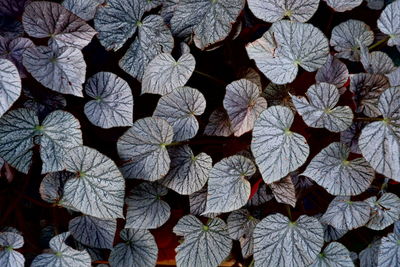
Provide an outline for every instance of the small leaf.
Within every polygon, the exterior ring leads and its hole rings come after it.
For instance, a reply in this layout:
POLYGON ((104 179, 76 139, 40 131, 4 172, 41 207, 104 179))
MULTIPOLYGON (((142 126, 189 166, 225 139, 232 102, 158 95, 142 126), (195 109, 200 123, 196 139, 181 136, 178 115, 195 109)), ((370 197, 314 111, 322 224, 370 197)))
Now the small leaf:
POLYGON ((394 1, 394 2, 386 6, 384 10, 382 12, 378 20, 377 24, 380 31, 385 34, 389 35, 390 39, 389 38, 388 44, 389 46, 400 45, 400 18, 399 20, 400 14, 400 2, 398 1, 394 1))
POLYGON ((24 239, 20 234, 12 232, 0 232, 0 266, 9 267, 21 267, 25 266, 25 259, 23 255, 19 252, 14 250, 21 248, 24 243, 24 239))
POLYGON ((71 12, 86 21, 91 20, 93 19, 97 10, 100 5, 104 3, 104 0, 64 0, 62 3, 63 6, 71 12))
POLYGON ((293 91, 293 89, 287 85, 278 85, 271 82, 267 86, 264 90, 262 94, 266 99, 269 105, 270 106, 274 106, 278 105, 285 106, 289 108, 294 112, 296 112, 294 105, 290 96, 289 93, 293 91))
POLYGON ((165 95, 172 92, 175 88, 179 87, 184 86, 191 76, 195 68, 195 58, 189 53, 183 54, 176 62, 170 53, 163 53, 156 56, 147 66, 144 73, 142 83, 142 94, 147 93, 165 95))
POLYGON ((353 61, 360 61, 360 45, 368 46, 372 44, 374 40, 374 34, 368 25, 361 21, 357 20, 350 19, 334 27, 332 31, 332 35, 330 41, 330 45, 334 46, 335 50, 339 52, 336 56, 340 58, 344 58, 353 61))
POLYGON ((390 267, 398 265, 400 261, 400 236, 395 233, 391 233, 386 237, 381 238, 381 243, 379 247, 378 260, 378 266, 381 267, 390 267))
MULTIPOLYGON (((52 90, 65 94, 71 94, 79 97, 83 97, 82 90, 82 85, 85 81, 86 69, 86 64, 84 60, 82 52, 79 49, 71 47, 63 47, 59 48, 55 46, 49 47, 40 46, 26 49, 23 54, 23 64, 27 70, 38 81, 44 86, 52 90)), ((43 2, 35 2, 39 4, 43 2)))
POLYGON ((226 93, 223 102, 224 107, 228 113, 235 136, 240 136, 247 132, 252 130, 254 126, 254 122, 260 113, 267 108, 267 103, 265 99, 260 96, 260 92, 258 86, 254 83, 245 79, 241 79, 233 82, 229 84, 226 88, 226 93))
POLYGON ((158 184, 142 183, 131 191, 130 195, 126 201, 127 207, 126 223, 125 228, 144 229, 155 229, 163 225, 167 221, 170 216, 170 207, 167 202, 160 199, 168 193, 168 189, 158 184))
POLYGON ((90 216, 84 215, 73 218, 69 223, 69 230, 71 234, 75 239, 83 244, 91 247, 98 248, 111 249, 113 244, 117 224, 116 220, 105 220, 90 216))
POLYGON ((218 108, 212 112, 209 118, 209 122, 206 126, 204 132, 205 135, 214 136, 222 136, 227 137, 234 133, 233 132, 232 126, 228 115, 224 108, 218 108))
POLYGON ((350 230, 358 228, 365 225, 368 221, 370 217, 370 208, 368 203, 360 201, 351 201, 350 197, 338 196, 329 204, 328 208, 325 213, 321 218, 321 222, 328 224, 338 229, 343 229, 350 230))
POLYGON ((278 203, 282 203, 290 205, 293 207, 297 206, 296 205, 296 200, 297 202, 295 187, 292 180, 291 175, 289 175, 280 180, 270 184, 270 187, 275 198, 278 203))
POLYGON ((214 165, 209 174, 208 188, 207 203, 207 207, 205 213, 228 212, 238 209, 245 205, 250 196, 251 186, 249 182, 244 178, 251 176, 256 172, 256 168, 253 162, 245 157, 236 155, 224 159, 214 165))
POLYGON ((39 190, 40 195, 43 200, 47 202, 52 203, 58 204, 61 199, 63 194, 63 190, 65 183, 68 179, 73 178, 74 174, 69 172, 63 171, 61 172, 55 172, 47 174, 43 179, 40 185, 39 190))
POLYGON ((177 267, 195 266, 210 267, 214 267, 220 264, 230 253, 232 246, 232 241, 229 237, 227 230, 227 227, 224 221, 218 218, 212 219, 205 225, 193 215, 186 215, 180 219, 173 229, 173 232, 178 235, 184 237, 184 241, 175 249, 177 253, 176 258, 177 267))
POLYGON ((123 203, 125 186, 124 179, 113 161, 94 149, 82 146, 74 148, 70 151, 68 156, 65 161, 66 166, 66 170, 76 174, 74 178, 70 178, 66 183, 64 187, 64 194, 61 203, 74 208, 85 214, 104 219, 123 218, 123 203))
POLYGON ((19 97, 21 92, 21 79, 19 75, 18 71, 14 64, 10 61, 6 59, 0 59, 0 118, 8 110, 19 97))
POLYGON ((88 102, 85 106, 84 111, 89 120, 95 125, 106 129, 114 127, 131 126, 133 123, 133 101, 132 92, 127 82, 111 72, 100 72, 88 79, 85 89, 86 94, 95 99, 88 102))
POLYGON ((258 18, 263 20, 267 22, 275 22, 282 19, 286 17, 293 21, 304 22, 308 21, 314 14, 318 10, 319 0, 288 0, 290 1, 282 0, 249 0, 248 3, 250 9, 254 15, 258 18))
POLYGON ((267 266, 281 266, 294 267, 307 266, 314 261, 321 249, 324 243, 323 236, 323 230, 322 226, 316 218, 303 215, 296 221, 292 222, 286 217, 281 214, 272 214, 263 219, 256 227, 254 231, 254 258, 256 267, 267 266))
POLYGON ((65 232, 54 237, 50 240, 50 244, 51 252, 38 255, 33 261, 31 267, 43 267, 47 266, 62 267, 67 266, 82 267, 86 267, 91 265, 91 260, 90 256, 87 251, 79 251, 72 248, 64 243, 70 234, 69 232, 65 232))
POLYGON ((355 265, 354 264, 350 256, 350 252, 345 246, 340 243, 336 242, 332 242, 322 251, 324 252, 319 253, 314 263, 309 266, 312 267, 352 267, 355 265))
POLYGON ((69 11, 60 4, 46 1, 42 1, 40 2, 32 2, 26 7, 22 18, 24 29, 30 36, 37 38, 45 38, 50 37, 50 41, 55 41, 60 46, 67 46, 81 49, 88 45, 91 41, 96 32, 93 28, 88 25, 85 21, 69 11))
POLYGON ((27 77, 27 73, 22 63, 22 55, 25 50, 25 49, 29 48, 34 47, 34 43, 29 39, 20 37, 15 39, 9 39, 1 37, 0 38, 0 58, 8 59, 9 60, 14 63, 14 64, 17 68, 22 79, 27 77))
POLYGON ((378 266, 378 260, 379 248, 381 243, 381 239, 375 239, 375 240, 359 253, 360 265, 361 266, 370 267, 374 267, 378 266))
POLYGON ((318 70, 315 78, 317 82, 321 82, 332 84, 336 86, 342 95, 346 89, 344 86, 349 78, 349 72, 346 65, 340 61, 340 60, 333 56, 329 55, 328 59, 324 65, 318 70))
POLYGON ((375 172, 365 159, 361 157, 350 161, 348 158, 350 153, 350 149, 346 145, 336 142, 331 144, 314 157, 306 169, 301 175, 307 176, 326 189, 331 195, 352 196, 357 195, 367 190, 375 177, 375 172))
POLYGON ((365 200, 371 207, 371 214, 370 219, 366 227, 375 230, 382 230, 394 223, 396 221, 400 219, 400 198, 396 195, 392 193, 385 193, 377 200, 376 196, 371 197, 365 200))
POLYGON ((206 106, 206 101, 202 93, 196 89, 189 87, 181 87, 176 89, 171 93, 161 97, 153 114, 154 117, 163 119, 173 127, 174 131, 174 141, 181 141, 189 139, 195 136, 197 133, 199 126, 196 116, 203 114, 206 106))
POLYGON ((253 138, 251 144, 251 149, 263 178, 266 183, 271 183, 279 180, 302 165, 306 160, 309 154, 309 147, 304 137, 299 134, 289 131, 294 119, 292 111, 288 108, 281 106, 273 106, 262 112, 256 121, 253 131, 253 138))
POLYGON ((375 74, 387 74, 395 70, 395 66, 391 58, 385 53, 381 51, 376 51, 369 53, 368 48, 364 46, 361 46, 361 64, 362 62, 364 68, 368 73, 375 74))
POLYGON ((207 181, 209 176, 209 173, 212 167, 212 160, 210 156, 205 153, 201 153, 195 156, 189 146, 187 145, 180 147, 171 147, 169 150, 169 154, 171 159, 170 170, 167 175, 163 179, 158 182, 182 195, 189 195, 197 191, 201 190, 207 181))
POLYGON ((361 4, 363 0, 325 0, 329 6, 338 12, 344 12, 353 9, 361 4))
POLYGON ((147 230, 129 229, 122 229, 120 235, 124 242, 117 244, 111 251, 109 259, 109 263, 111 267, 127 266, 144 267, 155 266, 157 260, 158 250, 157 245, 154 238, 151 233, 147 230))

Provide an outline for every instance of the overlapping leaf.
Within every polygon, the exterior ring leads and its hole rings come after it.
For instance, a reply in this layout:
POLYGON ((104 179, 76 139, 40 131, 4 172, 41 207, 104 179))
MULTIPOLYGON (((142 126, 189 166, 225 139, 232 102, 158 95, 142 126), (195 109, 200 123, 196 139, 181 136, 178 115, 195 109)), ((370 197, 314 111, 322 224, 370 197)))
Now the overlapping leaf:
POLYGON ((361 64, 362 62, 364 68, 368 73, 377 74, 387 74, 395 70, 395 66, 391 58, 385 53, 381 51, 374 51, 370 53, 369 52, 367 47, 363 46, 361 46, 361 64))
POLYGON ((261 205, 265 203, 274 198, 274 196, 271 192, 267 191, 269 190, 266 184, 264 183, 260 185, 256 193, 255 193, 251 199, 249 199, 248 204, 250 206, 256 206, 261 205))
POLYGON ((350 256, 350 251, 343 245, 337 242, 332 242, 320 253, 318 255, 315 262, 309 266, 314 267, 352 267, 355 265, 354 264, 350 256))
POLYGON ((160 227, 167 221, 170 216, 170 207, 167 202, 160 199, 168 193, 168 189, 158 184, 142 183, 131 191, 130 195, 126 201, 127 207, 126 223, 125 228, 144 229, 154 229, 160 227))
POLYGON ((282 106, 273 106, 262 112, 256 121, 253 131, 253 138, 251 144, 251 149, 263 178, 266 183, 274 182, 279 180, 302 165, 306 160, 309 154, 309 147, 304 137, 299 134, 289 131, 294 119, 294 115, 290 109, 282 106))
POLYGON ((133 100, 131 88, 129 87, 128 83, 114 74, 109 72, 99 72, 87 80, 85 90, 86 94, 95 99, 88 102, 85 106, 84 110, 85 114, 94 125, 104 128, 131 126, 133 123, 133 100))
POLYGON ((395 222, 400 219, 400 200, 398 196, 392 193, 385 193, 377 200, 376 196, 371 197, 365 200, 371 207, 371 216, 369 221, 366 226, 371 229, 376 230, 382 230, 395 222))
POLYGON ((181 141, 189 139, 195 136, 197 133, 199 126, 198 122, 195 116, 201 115, 204 111, 206 106, 206 101, 202 93, 196 89, 189 87, 181 87, 176 89, 171 93, 161 97, 155 110, 152 116, 163 119, 173 127, 174 133, 174 141, 181 141))
POLYGON ((282 203, 284 203, 290 205, 294 207, 296 206, 296 200, 297 202, 295 187, 292 180, 291 175, 289 175, 284 178, 269 185, 275 198, 277 202, 282 203))
POLYGON ((25 49, 29 48, 34 46, 33 42, 30 39, 19 37, 15 39, 10 39, 4 38, 0 36, 0 58, 8 59, 9 60, 14 63, 14 64, 17 68, 22 79, 26 77, 26 71, 22 64, 22 55, 25 49))
POLYGON ((259 267, 264 266, 307 266, 314 261, 321 249, 324 243, 323 236, 323 230, 322 226, 316 218, 311 217, 304 215, 300 216, 297 221, 292 222, 286 217, 281 214, 274 214, 266 217, 257 225, 254 231, 254 252, 255 266, 259 267))
POLYGON ((63 171, 59 172, 55 172, 47 174, 43 179, 40 185, 39 190, 40 195, 43 200, 47 202, 52 203, 58 204, 62 197, 64 185, 66 181, 74 176, 74 174, 69 172, 63 171))
POLYGON ((207 124, 205 129, 204 132, 205 135, 216 136, 223 136, 227 137, 234 133, 233 132, 233 131, 231 123, 228 115, 224 108, 218 108, 212 112, 209 119, 209 123, 207 124))
POLYGON ((14 250, 21 248, 24 243, 24 239, 20 234, 12 232, 0 232, 0 266, 9 267, 23 267, 25 262, 24 256, 19 252, 14 250))
POLYGON ((0 118, 8 110, 19 97, 21 92, 21 79, 19 75, 18 71, 15 65, 9 60, 0 58, 0 118))
POLYGON ((219 214, 217 213, 211 213, 203 214, 206 209, 207 197, 208 192, 207 191, 207 187, 205 186, 200 190, 195 192, 190 195, 189 196, 190 214, 195 215, 201 215, 209 218, 213 218, 217 216, 219 214))
POLYGON ((173 129, 165 120, 158 118, 144 118, 135 122, 132 127, 121 136, 117 143, 118 152, 121 159, 125 161, 124 165, 120 168, 125 178, 133 178, 154 181, 163 178, 169 170, 170 166, 170 158, 167 151, 166 146, 172 142, 173 136, 173 129))
POLYGON ((360 264, 361 266, 374 267, 378 266, 378 261, 379 247, 381 243, 381 239, 375 239, 375 240, 359 253, 360 264))
POLYGON ((358 145, 358 140, 362 130, 366 124, 366 122, 358 121, 357 121, 352 124, 350 128, 349 128, 345 131, 341 132, 340 137, 340 142, 346 145, 350 148, 351 153, 361 154, 361 152, 358 145))
POLYGON ((349 72, 345 64, 340 61, 340 60, 333 56, 329 55, 328 59, 324 65, 318 70, 315 78, 317 82, 322 82, 332 84, 336 86, 339 90, 340 93, 345 93, 343 92, 347 89, 343 87, 345 85, 349 78, 349 72))
POLYGON ((361 4, 363 0, 325 0, 329 6, 338 12, 344 12, 353 9, 361 4))
POLYGON ((388 41, 388 45, 392 46, 396 45, 400 45, 400 2, 398 1, 394 1, 394 2, 386 6, 386 7, 382 12, 379 19, 378 20, 377 24, 380 31, 388 35, 389 35, 390 39, 388 41))
POLYGON ((71 12, 84 20, 88 21, 93 19, 97 10, 98 6, 104 3, 104 0, 64 0, 62 3, 63 6, 71 12))

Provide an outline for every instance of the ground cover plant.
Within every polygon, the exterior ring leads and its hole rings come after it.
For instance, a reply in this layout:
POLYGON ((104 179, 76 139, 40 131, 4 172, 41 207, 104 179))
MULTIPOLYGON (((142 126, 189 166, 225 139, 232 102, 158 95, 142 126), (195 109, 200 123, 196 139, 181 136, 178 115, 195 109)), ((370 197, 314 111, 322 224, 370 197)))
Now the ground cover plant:
POLYGON ((400 266, 400 1, 372 0, 74 0, 55 1, 0 0, 0 266, 131 266, 148 267, 172 263, 182 267, 246 266, 400 266))

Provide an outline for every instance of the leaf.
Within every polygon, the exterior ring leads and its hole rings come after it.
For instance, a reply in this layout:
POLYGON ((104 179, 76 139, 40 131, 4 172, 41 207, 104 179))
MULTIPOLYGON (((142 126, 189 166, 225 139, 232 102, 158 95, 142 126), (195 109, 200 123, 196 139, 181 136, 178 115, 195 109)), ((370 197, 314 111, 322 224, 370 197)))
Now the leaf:
POLYGON ((189 195, 200 190, 207 182, 212 165, 212 160, 210 156, 205 153, 201 153, 195 156, 194 155, 191 149, 187 144, 181 147, 172 147, 169 149, 169 153, 171 160, 170 169, 167 175, 163 179, 158 182, 182 195, 189 195))
POLYGON ((193 215, 186 215, 180 219, 173 229, 173 232, 178 235, 184 237, 184 241, 174 250, 177 252, 176 259, 177 267, 190 266, 215 267, 221 263, 230 253, 232 246, 232 240, 228 237, 227 227, 224 221, 218 218, 212 219, 205 225, 193 215))
POLYGON ((191 54, 187 53, 182 55, 176 62, 170 53, 163 53, 158 55, 151 61, 150 61, 145 70, 142 81, 142 94, 147 93, 165 95, 172 92, 175 88, 179 87, 184 86, 191 76, 195 68, 195 58, 191 54))
POLYGON ((63 190, 65 183, 68 179, 73 178, 74 174, 69 172, 63 171, 61 172, 55 172, 47 174, 43 179, 40 185, 39 190, 40 195, 43 200, 50 203, 58 204, 61 199, 63 194, 63 190))
POLYGON ((71 150, 65 161, 66 166, 66 170, 75 173, 75 177, 68 180, 64 187, 64 194, 61 203, 74 208, 85 214, 97 217, 102 219, 123 218, 123 210, 125 187, 124 179, 113 161, 94 149, 81 146, 71 150))
POLYGON ((342 95, 346 89, 344 86, 347 82, 349 78, 349 72, 346 65, 340 61, 340 60, 333 56, 329 55, 328 59, 324 65, 318 70, 315 78, 317 82, 321 82, 332 84, 336 86, 342 95))
POLYGON ((27 77, 27 73, 25 69, 22 64, 22 55, 26 48, 34 47, 33 43, 30 39, 19 37, 15 39, 10 39, 4 38, 0 36, 0 58, 2 58, 10 60, 17 68, 22 79, 27 77))
POLYGON ((286 17, 293 21, 304 22, 308 21, 314 14, 318 10, 319 0, 288 0, 290 1, 282 0, 249 0, 248 3, 250 9, 254 15, 258 18, 263 20, 267 22, 275 22, 282 19, 286 17))
POLYGON ((171 53, 174 45, 174 39, 168 26, 164 22, 162 17, 157 15, 148 15, 143 21, 139 23, 140 25, 138 32, 138 36, 129 48, 119 63, 120 68, 141 82, 145 71, 145 69, 151 60, 161 53, 171 53))
POLYGON ((291 172, 303 165, 309 154, 309 147, 304 137, 299 134, 289 131, 294 119, 292 111, 288 108, 281 106, 273 106, 262 112, 256 121, 253 131, 253 138, 251 144, 251 149, 263 178, 266 183, 271 183, 279 180, 291 172))
POLYGON ((293 91, 293 89, 287 85, 278 85, 271 82, 267 86, 264 90, 262 94, 263 97, 265 97, 269 105, 270 106, 274 106, 278 105, 285 106, 289 108, 294 112, 296 112, 294 105, 290 96, 289 93, 293 91))
POLYGON ((243 8, 245 4, 245 0, 222 0, 216 1, 202 0, 196 1, 194 6, 193 0, 181 0, 176 7, 174 14, 171 20, 171 26, 172 32, 176 37, 183 38, 189 37, 193 34, 194 41, 197 47, 203 50, 209 46, 225 39, 231 31, 232 27, 243 8))
POLYGON ((262 183, 259 187, 257 191, 253 196, 250 200, 249 198, 248 205, 251 206, 258 206, 263 204, 274 198, 274 196, 272 193, 268 192, 267 191, 267 185, 264 183, 262 183))
POLYGON ((122 229, 120 235, 124 242, 117 244, 112 250, 109 259, 109 263, 111 267, 124 266, 147 267, 156 265, 158 250, 157 245, 154 238, 151 233, 147 230, 129 229, 122 229))
POLYGON ((375 74, 387 74, 395 70, 395 66, 391 58, 385 53, 381 51, 376 51, 369 53, 368 48, 364 46, 361 46, 361 64, 362 62, 364 68, 368 73, 375 74))
POLYGON ((173 129, 164 119, 147 117, 136 121, 131 128, 126 131, 124 135, 120 137, 117 143, 118 154, 125 163, 121 168, 124 177, 128 179, 133 178, 154 181, 162 178, 168 173, 170 166, 170 158, 167 151, 166 146, 172 142, 173 134, 173 129))
POLYGON ((206 126, 204 132, 205 135, 214 136, 222 136, 227 137, 234 133, 233 132, 230 120, 228 115, 224 108, 218 108, 212 112, 209 118, 209 122, 206 126))
POLYGON ((400 115, 399 111, 400 105, 400 93, 399 88, 392 87, 384 91, 379 100, 378 108, 383 115, 383 120, 370 123, 362 130, 359 140, 359 146, 362 153, 365 158, 377 172, 397 181, 400 181, 398 174, 400 173, 400 156, 399 158, 400 145, 399 134, 400 130, 399 123, 400 115))
POLYGON ((311 217, 304 215, 300 216, 297 221, 292 222, 286 217, 281 214, 272 214, 263 219, 256 227, 254 231, 254 258, 256 267, 263 266, 307 266, 312 263, 320 251, 324 243, 323 236, 323 230, 322 226, 316 218, 311 217))
POLYGON ((84 215, 73 218, 69 223, 69 230, 71 234, 75 239, 83 244, 91 247, 98 248, 111 249, 113 244, 117 224, 116 220, 105 220, 90 216, 84 215))
POLYGON ((388 80, 389 78, 390 85, 394 87, 395 86, 400 86, 400 69, 398 66, 397 69, 396 69, 390 73, 385 75, 387 76, 388 80))
POLYGON ((174 133, 173 141, 181 141, 189 139, 195 136, 197 133, 199 126, 196 116, 203 114, 206 106, 206 101, 202 93, 196 89, 185 86, 176 89, 169 94, 161 97, 155 110, 152 116, 163 119, 173 127, 174 133))
POLYGON ((380 95, 390 86, 386 77, 382 75, 369 74, 365 73, 360 73, 351 75, 350 80, 350 91, 354 93, 354 97, 353 98, 356 103, 357 108, 356 109, 356 113, 363 113, 369 117, 373 117, 380 116, 381 114, 378 108, 378 103, 380 95))
POLYGON ((133 108, 134 106, 132 92, 127 82, 111 72, 100 72, 88 79, 85 87, 85 91, 87 95, 94 99, 88 102, 85 106, 84 110, 85 114, 91 123, 102 128, 107 128, 129 126, 133 125, 133 108))
POLYGON ((81 49, 88 45, 91 41, 96 32, 93 28, 88 25, 85 21, 69 11, 60 4, 46 1, 39 2, 32 2, 26 7, 23 15, 22 20, 25 32, 31 36, 37 38, 45 38, 49 37, 51 41, 55 41, 59 47, 66 46, 81 49))
POLYGON ((331 37, 330 41, 330 45, 333 46, 337 52, 336 57, 348 59, 352 61, 360 61, 360 45, 368 46, 372 44, 374 40, 374 34, 368 25, 361 21, 357 20, 350 19, 338 25, 333 28, 331 37))
POLYGON ((20 234, 12 232, 0 232, 0 265, 6 267, 23 267, 25 263, 25 259, 23 255, 19 252, 14 250, 21 248, 24 243, 24 239, 20 234))
POLYGON ((351 10, 360 5, 362 5, 361 4, 363 0, 324 0, 328 3, 326 4, 335 10, 335 11, 339 12, 343 12, 351 10))
POLYGON ((328 40, 320 30, 312 25, 303 23, 286 21, 280 21, 273 24, 271 28, 259 39, 247 45, 246 49, 250 59, 254 59, 258 68, 275 84, 284 84, 292 82, 295 78, 298 72, 298 66, 300 66, 308 72, 312 72, 323 66, 327 59, 329 52, 328 40))
POLYGON ((315 156, 302 174, 314 180, 318 184, 326 189, 330 194, 338 196, 352 196, 360 194, 369 188, 370 185, 375 177, 375 173, 371 166, 367 162, 364 158, 360 157, 353 160, 349 160, 350 150, 346 145, 336 142, 332 143, 315 156))
POLYGON ((207 198, 207 187, 205 186, 200 190, 189 195, 190 214, 199 216, 201 215, 205 217, 212 218, 218 216, 218 213, 211 213, 203 214, 206 208, 207 198))
POLYGON ((374 267, 378 266, 378 260, 379 248, 381 243, 381 239, 375 239, 375 240, 359 253, 360 265, 361 266, 370 267, 374 267))
POLYGON ((321 218, 321 222, 328 224, 338 229, 343 229, 350 230, 358 228, 365 225, 368 221, 370 217, 370 208, 368 203, 361 201, 351 201, 349 197, 341 196, 337 196, 329 205, 325 213, 321 218))
POLYGON ((245 79, 241 79, 233 82, 229 84, 226 88, 226 93, 223 102, 224 107, 228 114, 235 136, 240 136, 247 132, 252 130, 254 126, 254 122, 260 113, 267 108, 267 101, 262 97, 260 97, 260 92, 258 86, 254 83, 245 79))
POLYGON ((385 0, 366 0, 367 2, 368 9, 369 8, 375 10, 379 10, 383 9, 383 8, 385 5, 385 0))
POLYGON ((278 203, 282 203, 290 205, 295 208, 297 201, 295 187, 292 180, 291 175, 289 175, 284 178, 269 185, 275 198, 278 203))
POLYGON ((168 193, 168 189, 158 184, 142 183, 131 191, 130 195, 126 201, 127 207, 126 223, 125 228, 144 229, 155 229, 163 225, 167 221, 170 216, 170 207, 167 202, 160 199, 168 193))
POLYGON ((392 193, 385 193, 377 200, 376 196, 371 197, 365 200, 369 204, 371 208, 371 214, 370 219, 366 226, 367 227, 374 230, 382 230, 392 224, 396 221, 400 219, 400 200, 398 196, 392 193))
POLYGON ((40 46, 26 49, 23 54, 23 64, 27 70, 38 81, 44 86, 52 90, 65 94, 71 94, 79 97, 83 97, 82 90, 82 85, 85 81, 86 69, 86 64, 84 60, 82 52, 79 49, 71 47, 63 47, 59 48, 55 46, 49 47, 40 46))
POLYGON ((65 242, 70 234, 69 232, 65 232, 54 237, 50 241, 50 246, 51 252, 38 255, 33 261, 31 267, 43 267, 47 266, 62 267, 67 266, 82 267, 86 267, 91 265, 91 260, 90 256, 87 251, 80 251, 76 250, 69 246, 65 242))
POLYGON ((385 8, 380 15, 380 16, 377 22, 377 25, 380 31, 385 34, 389 35, 390 38, 387 43, 389 46, 400 45, 400 2, 398 1, 394 1, 394 2, 386 6, 385 8))
POLYGON ((99 8, 94 17, 94 24, 95 28, 98 32, 98 37, 102 45, 108 50, 112 50, 116 51, 121 48, 128 39, 132 37, 140 23, 140 21, 145 11, 145 1, 139 0, 129 1, 131 0, 108 0, 107 6, 99 8))
POLYGON ((361 154, 361 152, 358 145, 358 140, 361 133, 361 131, 365 126, 368 123, 364 122, 355 121, 351 126, 351 127, 344 131, 340 133, 340 142, 346 145, 350 148, 350 152, 352 153, 361 154))
POLYGON ((145 3, 146 3, 145 6, 146 11, 150 11, 150 10, 155 8, 163 4, 164 0, 146 0, 145 3))
POLYGON ((350 252, 345 246, 340 243, 336 242, 332 242, 320 253, 318 255, 315 262, 311 265, 309 266, 316 267, 352 267, 355 265, 354 264, 350 256, 350 252))
POLYGON ((3 16, 17 16, 21 15, 27 3, 29 3, 30 0, 4 0, 0 2, 0 15, 3 16))
POLYGON ((179 0, 164 0, 164 2, 162 5, 161 9, 160 14, 163 18, 166 24, 170 25, 171 17, 172 19, 175 10, 179 2, 179 0))
POLYGON ((214 165, 209 174, 208 186, 207 205, 205 212, 206 213, 229 212, 240 208, 245 205, 250 196, 251 187, 250 183, 245 178, 251 176, 256 172, 256 168, 253 162, 245 157, 236 155, 223 159, 214 165))
POLYGON ((74 14, 86 21, 91 20, 93 19, 97 10, 100 5, 104 3, 104 0, 65 0, 61 3, 65 8, 74 14))
POLYGON ((19 75, 18 71, 14 64, 10 61, 6 59, 0 59, 0 117, 2 117, 4 113, 8 110, 19 97, 21 92, 21 79, 19 75))
POLYGON ((400 240, 400 236, 395 234, 396 233, 392 233, 387 236, 388 237, 383 237, 381 241, 381 243, 379 247, 378 260, 378 266, 381 267, 389 267, 398 265, 400 261, 400 245, 399 247, 400 240))
POLYGON ((302 117, 304 121, 308 126, 316 128, 325 128, 332 132, 338 132, 346 130, 351 126, 353 119, 353 113, 350 107, 346 106, 341 106, 335 107, 338 102, 340 97, 339 90, 334 85, 326 83, 319 83, 314 85, 313 85, 307 90, 306 95, 308 99, 301 97, 291 96, 294 104, 298 112, 302 117))
MULTIPOLYGON (((348 233, 348 230, 344 229, 338 229, 328 224, 326 224, 320 221, 324 229, 324 238, 325 242, 329 242, 340 239, 342 237, 347 233, 348 233)), ((320 218, 322 215, 321 213, 320 218)))

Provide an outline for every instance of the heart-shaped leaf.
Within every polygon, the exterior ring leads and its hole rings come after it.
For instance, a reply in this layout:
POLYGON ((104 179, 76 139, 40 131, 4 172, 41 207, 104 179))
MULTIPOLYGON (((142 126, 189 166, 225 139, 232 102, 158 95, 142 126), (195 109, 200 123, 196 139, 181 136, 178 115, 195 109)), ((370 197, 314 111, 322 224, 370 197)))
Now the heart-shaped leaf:
POLYGON ((344 12, 353 9, 361 4, 363 0, 325 0, 329 6, 338 12, 344 12))
POLYGON ((333 56, 329 55, 328 59, 324 65, 318 70, 315 78, 317 82, 321 82, 332 84, 338 88, 340 93, 345 93, 343 92, 347 89, 343 87, 349 79, 349 72, 345 64, 340 61, 340 60, 333 56))
POLYGON ((209 119, 209 123, 207 124, 205 129, 204 132, 205 135, 214 136, 222 136, 227 137, 233 134, 232 126, 228 115, 224 108, 218 108, 212 112, 209 119))
POLYGON ((21 77, 22 78, 26 78, 27 74, 25 68, 23 67, 22 60, 22 55, 25 50, 25 49, 29 48, 34 47, 33 43, 30 39, 26 38, 19 37, 15 39, 9 39, 1 37, 0 38, 0 58, 8 59, 9 60, 14 63, 14 64, 17 68, 21 77))
POLYGON ((284 203, 292 206, 295 207, 296 205, 297 198, 296 197, 296 192, 295 187, 292 180, 291 175, 289 175, 284 178, 269 185, 275 198, 278 203, 284 203))
POLYGON ((392 233, 387 236, 388 237, 384 237, 381 239, 381 243, 379 247, 378 260, 378 266, 381 267, 390 267, 398 265, 400 261, 400 245, 399 247, 400 239, 400 235, 397 233, 392 233))
POLYGON ((398 1, 394 1, 394 2, 386 6, 384 10, 382 12, 378 20, 377 24, 380 31, 388 35, 389 35, 390 39, 389 38, 388 44, 389 46, 400 45, 400 2, 398 1))
POLYGON ((382 230, 392 224, 396 221, 400 219, 400 198, 396 195, 392 193, 385 193, 377 200, 376 196, 371 197, 365 200, 371 207, 371 214, 370 219, 366 227, 375 230, 382 230))
POLYGON ((86 21, 91 20, 94 18, 96 12, 99 5, 103 4, 105 0, 64 0, 62 3, 63 6, 71 12, 86 21))
POLYGON ((350 251, 343 245, 337 242, 332 242, 320 253, 318 255, 315 262, 309 266, 312 267, 352 267, 355 265, 354 264, 350 256, 350 251))
POLYGON ((24 239, 20 234, 12 232, 0 232, 0 266, 9 267, 21 267, 25 266, 25 259, 23 255, 19 252, 14 250, 21 248, 24 243, 24 239))
POLYGON ((19 75, 18 71, 15 65, 10 61, 6 59, 0 59, 0 118, 8 110, 19 97, 21 92, 21 79, 19 75))
POLYGON ((309 154, 309 147, 304 137, 299 134, 289 131, 294 119, 294 115, 289 108, 281 106, 273 106, 262 112, 256 121, 253 131, 253 138, 251 144, 251 149, 263 178, 266 183, 271 183, 279 180, 298 168, 305 162, 309 154))

